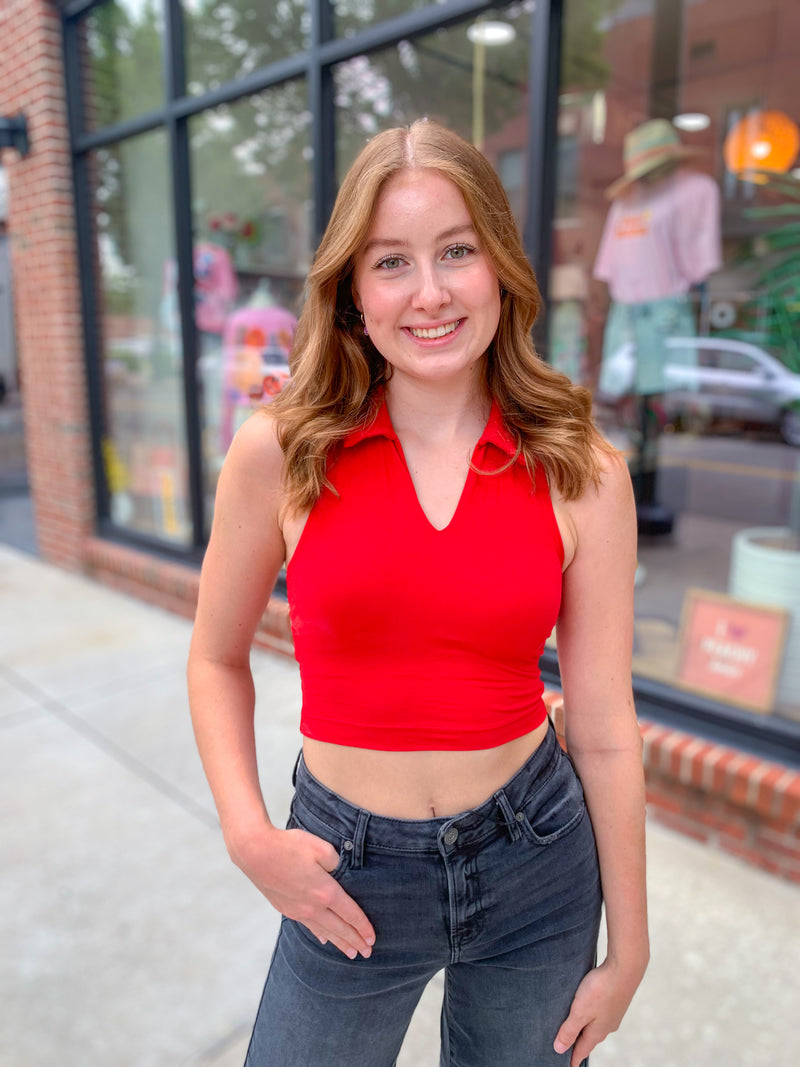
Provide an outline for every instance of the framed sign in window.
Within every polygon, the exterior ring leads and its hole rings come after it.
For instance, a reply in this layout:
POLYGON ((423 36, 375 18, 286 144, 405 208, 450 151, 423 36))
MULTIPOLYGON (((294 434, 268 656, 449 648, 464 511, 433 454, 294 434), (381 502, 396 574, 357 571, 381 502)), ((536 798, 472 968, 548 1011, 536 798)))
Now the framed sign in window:
POLYGON ((685 596, 679 641, 676 680, 682 687, 731 704, 764 714, 773 711, 776 686, 781 667, 788 619, 787 613, 777 608, 747 603, 715 592, 699 589, 689 589, 685 596))

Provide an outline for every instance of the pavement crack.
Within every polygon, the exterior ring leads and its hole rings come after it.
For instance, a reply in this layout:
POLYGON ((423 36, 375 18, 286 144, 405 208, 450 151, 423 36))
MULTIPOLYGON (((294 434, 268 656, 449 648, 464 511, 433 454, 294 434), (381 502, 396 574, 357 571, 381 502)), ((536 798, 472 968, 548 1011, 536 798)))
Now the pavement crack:
POLYGON ((215 815, 146 764, 132 755, 55 698, 50 696, 6 665, 0 663, 0 674, 19 690, 35 700, 40 710, 50 713, 70 729, 114 761, 178 806, 185 812, 208 828, 219 830, 219 822, 215 815))

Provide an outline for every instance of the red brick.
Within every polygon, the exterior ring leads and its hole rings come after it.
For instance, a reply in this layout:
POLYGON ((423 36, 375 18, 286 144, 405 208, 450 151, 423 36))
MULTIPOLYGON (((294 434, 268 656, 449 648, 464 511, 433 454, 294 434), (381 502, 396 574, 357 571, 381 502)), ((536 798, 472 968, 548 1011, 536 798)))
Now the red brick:
POLYGON ((683 814, 684 808, 680 801, 665 793, 651 788, 646 788, 646 801, 649 806, 661 812, 667 812, 678 815, 683 814))
POLYGON ((772 815, 781 794, 776 794, 776 784, 786 775, 786 768, 779 765, 772 765, 763 777, 760 783, 757 796, 753 805, 755 811, 762 815, 768 816, 772 815))
POLYGON ((702 788, 704 783, 704 773, 706 760, 710 753, 714 750, 715 746, 709 742, 704 742, 692 759, 692 765, 690 778, 691 784, 698 788, 702 788))
POLYGON ((780 858, 793 861, 800 865, 800 840, 787 837, 782 840, 777 840, 764 833, 758 833, 755 839, 754 845, 776 860, 780 858))
POLYGON ((666 769, 670 776, 676 778, 680 778, 682 760, 682 756, 686 749, 695 739, 688 735, 683 735, 678 738, 673 747, 670 747, 666 769))
POLYGON ((727 852, 733 854, 749 863, 772 873, 780 873, 781 869, 781 863, 771 859, 758 849, 742 847, 738 842, 731 842, 721 839, 720 842, 721 847, 727 852))
POLYGON ((651 810, 657 822, 705 844, 709 843, 709 832, 690 819, 676 814, 659 806, 651 810))
POLYGON ((745 841, 748 835, 748 826, 745 820, 732 814, 718 814, 712 811, 702 809, 694 812, 694 818, 701 824, 732 840, 745 841))

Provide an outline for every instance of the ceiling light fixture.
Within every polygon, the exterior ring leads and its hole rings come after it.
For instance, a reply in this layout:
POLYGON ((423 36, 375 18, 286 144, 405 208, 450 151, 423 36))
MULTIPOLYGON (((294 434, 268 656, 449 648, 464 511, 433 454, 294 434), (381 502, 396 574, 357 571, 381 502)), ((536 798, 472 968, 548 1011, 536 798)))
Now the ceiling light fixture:
POLYGON ((488 20, 489 21, 478 21, 469 26, 467 30, 467 37, 472 43, 492 47, 511 43, 516 38, 516 30, 508 22, 488 20))
POLYGON ((708 128, 711 122, 710 116, 704 113, 696 112, 687 112, 675 116, 672 121, 674 126, 686 132, 698 132, 708 128))

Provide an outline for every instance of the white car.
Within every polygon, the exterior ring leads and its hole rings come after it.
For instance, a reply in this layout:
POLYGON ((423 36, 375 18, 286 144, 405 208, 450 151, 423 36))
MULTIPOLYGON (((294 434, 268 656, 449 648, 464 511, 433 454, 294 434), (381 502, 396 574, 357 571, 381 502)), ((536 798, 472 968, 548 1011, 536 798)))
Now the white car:
MULTIPOLYGON (((670 388, 661 396, 661 405, 667 418, 705 425, 715 419, 730 419, 743 423, 758 424, 777 428, 786 443, 800 448, 800 374, 795 374, 779 359, 752 343, 725 338, 707 337, 680 338, 671 336, 665 340, 666 349, 695 350, 695 366, 667 363, 664 373, 670 388)), ((633 360, 633 344, 626 344, 613 358, 618 368, 633 360)))

